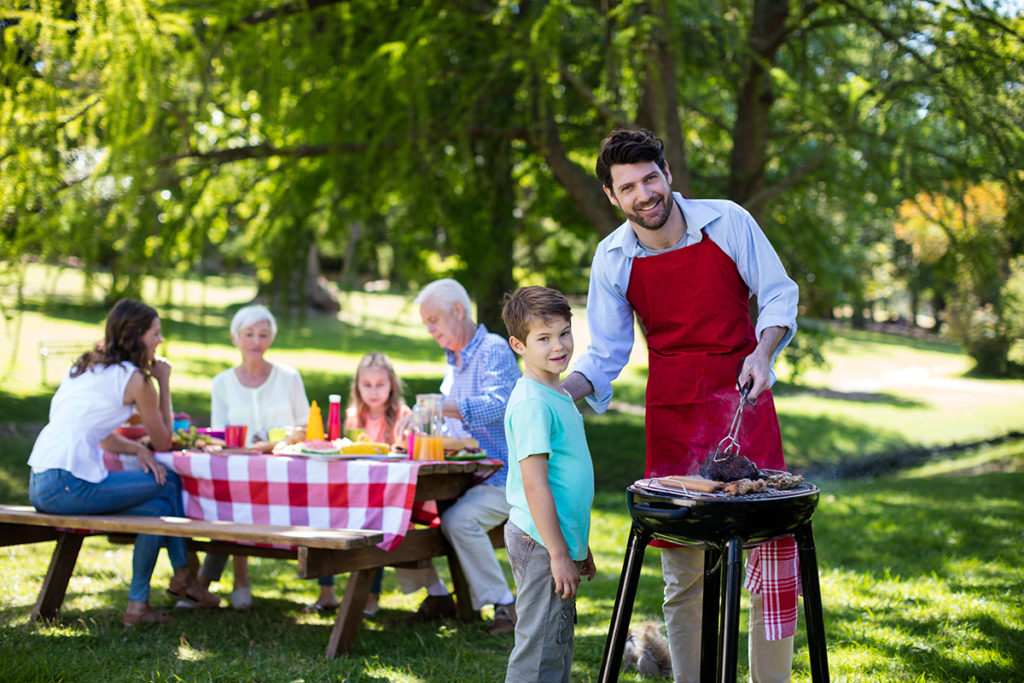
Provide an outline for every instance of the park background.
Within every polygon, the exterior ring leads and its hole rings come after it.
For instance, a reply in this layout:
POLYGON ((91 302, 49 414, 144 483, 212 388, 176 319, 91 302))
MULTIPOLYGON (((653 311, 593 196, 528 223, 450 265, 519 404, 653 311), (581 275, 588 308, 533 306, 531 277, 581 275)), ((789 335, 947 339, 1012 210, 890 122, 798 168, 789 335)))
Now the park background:
MULTIPOLYGON (((346 392, 357 357, 372 349, 392 354, 411 394, 436 388, 442 358, 410 302, 418 288, 435 277, 454 276, 469 288, 481 320, 500 333, 497 300, 517 284, 558 286, 578 302, 575 330, 582 351, 589 263, 597 241, 622 221, 592 175, 598 142, 615 126, 647 126, 664 138, 676 189, 689 196, 732 198, 757 218, 801 289, 800 332, 780 363, 777 395, 788 462, 824 490, 815 519, 833 680, 1024 681, 1021 470, 1024 459, 1024 119, 1021 5, 994 1, 704 2, 682 0, 563 2, 145 2, 7 2, 0 11, 0 326, 0 501, 27 503, 27 454, 45 415, 63 361, 40 364, 39 342, 94 342, 109 304, 123 296, 142 297, 162 313, 177 408, 208 419, 210 377, 237 361, 225 329, 235 309, 257 298, 275 308, 282 330, 269 355, 301 369, 311 398, 346 392)), ((331 622, 299 611, 316 588, 296 580, 288 563, 264 561, 254 567, 257 610, 188 616, 173 625, 126 636, 117 621, 131 563, 125 548, 88 541, 59 623, 31 625, 26 620, 48 557, 47 546, 2 549, 0 674, 6 681, 105 678, 419 681, 500 679, 509 647, 470 625, 404 629, 396 623, 415 603, 386 582, 383 615, 361 635, 353 655, 328 663, 318 657, 331 622)), ((612 412, 585 418, 598 471, 594 545, 601 577, 583 588, 575 679, 595 678, 628 527, 622 488, 642 473, 643 345, 618 383, 612 412)), ((650 552, 637 617, 658 618, 660 589, 656 552, 650 552)), ((794 678, 809 679, 801 628, 794 678)))

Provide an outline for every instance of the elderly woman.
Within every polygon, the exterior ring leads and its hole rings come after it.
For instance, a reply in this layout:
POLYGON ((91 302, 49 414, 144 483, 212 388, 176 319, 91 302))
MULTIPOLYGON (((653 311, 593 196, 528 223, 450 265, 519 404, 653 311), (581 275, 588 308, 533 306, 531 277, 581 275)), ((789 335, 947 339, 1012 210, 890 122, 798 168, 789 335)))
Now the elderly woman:
MULTIPOLYGON (((294 367, 266 360, 265 355, 276 335, 277 329, 275 318, 264 305, 251 305, 242 308, 234 315, 230 328, 231 341, 241 352, 241 364, 216 375, 213 380, 211 394, 211 428, 222 429, 227 425, 247 425, 246 445, 267 439, 269 430, 274 428, 307 425, 309 416, 309 405, 301 376, 294 367)), ((246 556, 234 556, 234 585, 230 601, 234 609, 245 610, 252 606, 251 583, 246 556)), ((206 589, 212 581, 219 580, 227 561, 227 554, 208 554, 199 573, 199 585, 206 589)))
MULTIPOLYGON (((115 429, 130 418, 137 408, 154 449, 167 451, 171 447, 173 416, 170 393, 170 363, 156 355, 156 348, 163 340, 157 311, 140 302, 123 298, 108 313, 104 340, 78 358, 62 381, 51 402, 49 421, 35 441, 28 463, 32 469, 29 491, 30 501, 38 511, 56 514, 112 514, 184 517, 179 479, 175 473, 166 471, 146 446, 116 434, 115 429), (103 464, 102 450, 136 455, 142 469, 108 472, 103 464)), ((216 606, 220 599, 190 582, 185 538, 141 534, 136 537, 133 555, 133 571, 123 623, 126 628, 142 623, 175 621, 172 617, 152 610, 149 605, 150 582, 161 545, 166 545, 174 573, 167 591, 174 597, 204 606, 216 606)))
MULTIPOLYGON (((489 332, 484 325, 474 322, 469 295, 459 282, 446 278, 429 283, 414 301, 418 305, 421 319, 427 330, 446 354, 445 372, 440 391, 444 395, 443 412, 449 433, 456 437, 475 437, 489 457, 503 461, 504 466, 486 481, 471 488, 441 515, 440 530, 454 548, 468 581, 473 609, 479 610, 486 605, 494 605, 494 620, 489 629, 491 636, 512 633, 516 622, 514 599, 494 552, 488 533, 493 528, 506 523, 510 508, 505 496, 508 451, 505 439, 503 418, 508 398, 522 372, 506 338, 489 332)), ((410 621, 422 621, 455 615, 454 601, 440 582, 436 580, 428 588, 428 595, 410 621)))

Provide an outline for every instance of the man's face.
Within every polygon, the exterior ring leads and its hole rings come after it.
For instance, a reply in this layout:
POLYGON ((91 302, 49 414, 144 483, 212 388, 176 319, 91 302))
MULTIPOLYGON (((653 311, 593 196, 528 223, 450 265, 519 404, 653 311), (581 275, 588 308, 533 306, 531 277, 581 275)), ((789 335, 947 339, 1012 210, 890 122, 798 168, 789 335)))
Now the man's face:
POLYGON ((444 349, 456 352, 460 351, 462 347, 460 334, 462 326, 462 308, 461 304, 456 304, 450 309, 444 307, 431 300, 426 300, 420 306, 421 318, 428 331, 438 344, 444 349))
POLYGON ((664 226, 670 216, 674 202, 671 193, 671 176, 667 164, 664 172, 654 161, 634 164, 618 164, 611 167, 612 188, 604 187, 606 194, 611 202, 622 210, 628 220, 638 226, 648 230, 657 230, 664 226))

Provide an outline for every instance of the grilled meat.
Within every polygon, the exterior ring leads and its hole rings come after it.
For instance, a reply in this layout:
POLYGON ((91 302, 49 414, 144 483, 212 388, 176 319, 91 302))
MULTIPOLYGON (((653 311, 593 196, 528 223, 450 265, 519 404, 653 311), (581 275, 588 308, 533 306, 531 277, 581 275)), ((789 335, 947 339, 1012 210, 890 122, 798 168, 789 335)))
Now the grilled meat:
POLYGON ((734 453, 728 455, 724 458, 716 461, 716 456, 721 458, 721 453, 712 453, 706 457, 699 467, 699 472, 703 477, 714 480, 727 482, 742 479, 760 479, 760 472, 756 465, 744 456, 734 453))
POLYGON ((802 484, 804 480, 803 475, 793 474, 786 472, 774 474, 767 477, 766 481, 768 486, 779 490, 786 490, 796 488, 802 484))
POLYGON ((767 490, 767 485, 764 479, 757 479, 753 480, 745 478, 726 483, 723 488, 723 492, 733 496, 744 495, 751 493, 759 493, 767 490))

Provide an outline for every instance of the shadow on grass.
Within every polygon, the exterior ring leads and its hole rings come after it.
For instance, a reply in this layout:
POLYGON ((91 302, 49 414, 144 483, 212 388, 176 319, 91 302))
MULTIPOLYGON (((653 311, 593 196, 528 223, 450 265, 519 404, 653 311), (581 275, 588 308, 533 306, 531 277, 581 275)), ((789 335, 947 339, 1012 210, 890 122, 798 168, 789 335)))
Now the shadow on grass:
MULTIPOLYGON (((278 316, 278 333, 273 343, 273 348, 284 350, 313 349, 355 354, 377 351, 386 353, 395 359, 423 361, 441 358, 436 342, 427 337, 410 335, 403 330, 420 330, 415 324, 404 324, 403 320, 393 325, 398 331, 387 332, 350 324, 340 320, 334 315, 311 315, 303 316, 278 316)), ((204 344, 230 345, 229 330, 231 318, 241 305, 224 308, 207 308, 181 305, 158 309, 161 317, 163 335, 172 343, 176 341, 204 344), (222 326, 216 323, 223 319, 222 326)), ((95 325, 97 342, 103 335, 103 322, 110 308, 96 304, 79 304, 57 300, 39 303, 26 303, 22 308, 26 311, 36 312, 54 318, 95 325)), ((377 329, 385 324, 376 322, 377 329)))
MULTIPOLYGON (((905 478, 892 481, 846 482, 842 499, 824 496, 813 521, 821 565, 864 576, 865 585, 857 589, 869 600, 874 597, 873 585, 885 586, 877 604, 870 608, 871 627, 856 638, 878 661, 899 660, 907 680, 939 675, 945 680, 1012 680, 1024 657, 1024 648, 1010 618, 1001 622, 990 615, 993 605, 1004 604, 1020 616, 1020 595, 1024 588, 1019 572, 1020 530, 1024 524, 1019 492, 1024 484, 1024 472, 1001 472, 962 477, 905 478), (962 650, 989 649, 1014 662, 1009 666, 980 657, 964 658, 962 650), (946 610, 935 610, 934 601, 956 599, 946 610), (949 594, 928 595, 928 586, 934 583, 949 594)), ((863 606, 828 605, 826 622, 851 625, 866 618, 863 606)))
POLYGON ((804 395, 812 396, 826 400, 844 401, 875 404, 883 404, 900 408, 916 408, 926 406, 924 402, 914 400, 892 394, 879 392, 843 392, 829 389, 790 384, 780 381, 772 389, 773 394, 779 396, 794 397, 804 395))

